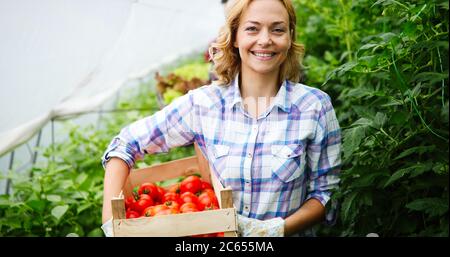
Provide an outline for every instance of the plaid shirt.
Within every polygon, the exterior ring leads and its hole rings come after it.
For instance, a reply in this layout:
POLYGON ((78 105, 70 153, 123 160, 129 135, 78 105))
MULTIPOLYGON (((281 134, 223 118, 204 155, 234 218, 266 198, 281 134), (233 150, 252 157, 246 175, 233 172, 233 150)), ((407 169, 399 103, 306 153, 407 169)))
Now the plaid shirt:
MULTIPOLYGON (((286 217, 295 212, 307 199, 316 198, 324 205, 330 200, 330 189, 338 187, 340 167, 341 141, 340 128, 329 96, 321 90, 300 84, 294 84, 288 81, 284 81, 271 106, 255 120, 244 109, 237 78, 229 86, 209 85, 191 91, 187 94, 174 100, 170 105, 150 116, 135 122, 125 128, 113 140, 103 156, 103 165, 112 156, 124 159, 130 168, 134 166, 134 162, 145 154, 166 152, 171 148, 196 142, 210 163, 212 169, 225 187, 230 186, 233 191, 233 200, 238 213, 251 218, 266 219, 277 217, 286 217)), ((327 221, 331 221, 335 216, 333 210, 327 214, 327 221)))

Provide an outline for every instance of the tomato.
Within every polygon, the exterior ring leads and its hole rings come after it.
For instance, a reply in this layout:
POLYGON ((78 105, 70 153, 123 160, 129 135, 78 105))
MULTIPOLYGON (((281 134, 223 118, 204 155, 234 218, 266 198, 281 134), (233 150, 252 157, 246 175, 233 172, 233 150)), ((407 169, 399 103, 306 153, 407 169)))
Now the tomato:
POLYGON ((154 206, 154 207, 152 211, 152 215, 150 216, 154 216, 159 212, 164 210, 168 210, 170 208, 164 205, 165 204, 161 204, 159 205, 154 206))
POLYGON ((219 209, 219 206, 218 205, 214 205, 214 204, 210 206, 205 206, 204 211, 210 210, 214 210, 219 209))
POLYGON ((162 203, 163 202, 163 198, 166 192, 165 192, 164 188, 160 187, 161 186, 156 186, 158 194, 157 193, 157 197, 156 202, 162 203))
POLYGON ((212 198, 216 198, 216 196, 214 190, 210 189, 207 189, 203 190, 201 194, 206 193, 212 197, 212 198))
POLYGON ((199 211, 196 205, 197 204, 195 204, 191 202, 187 202, 187 203, 182 204, 180 208, 180 212, 183 213, 195 212, 199 211))
POLYGON ((180 193, 180 187, 181 183, 176 183, 172 185, 171 185, 167 191, 170 192, 172 192, 178 194, 180 193))
POLYGON ((180 187, 180 192, 182 193, 187 192, 191 192, 195 194, 201 190, 202 188, 202 183, 201 179, 198 176, 192 175, 187 177, 181 182, 180 187))
POLYGON ((148 207, 142 212, 142 216, 148 217, 152 216, 154 212, 153 209, 156 207, 154 206, 150 206, 148 207))
POLYGON ((205 209, 209 210, 213 209, 214 206, 219 206, 218 201, 215 195, 212 196, 211 194, 207 192, 204 192, 200 194, 198 198, 198 206, 199 210, 205 210, 205 209))
POLYGON ((204 191, 206 189, 210 189, 212 190, 213 188, 210 183, 206 182, 207 181, 202 181, 201 184, 201 190, 204 191))
POLYGON ((137 218, 141 216, 138 212, 131 210, 129 211, 127 211, 126 214, 126 218, 129 219, 133 218, 137 218))
POLYGON ((136 201, 134 196, 130 196, 126 198, 125 201, 125 207, 126 209, 130 209, 130 208, 132 209, 134 204, 136 201))
POLYGON ((198 197, 193 193, 188 191, 180 195, 180 201, 179 199, 180 204, 186 203, 190 202, 196 204, 198 203, 198 197))
POLYGON ((178 202, 180 197, 179 198, 179 194, 172 192, 168 192, 164 194, 162 202, 173 201, 174 201, 178 202))
POLYGON ((158 192, 157 187, 154 183, 148 182, 141 184, 141 185, 138 190, 138 195, 147 194, 151 196, 152 200, 156 201, 158 198, 158 192))
POLYGON ((176 209, 173 209, 169 208, 167 209, 162 209, 157 212, 156 212, 154 216, 163 215, 173 214, 177 214, 180 212, 176 209))
POLYGON ((140 195, 138 200, 133 204, 133 210, 137 211, 137 212, 141 213, 148 207, 154 204, 154 203, 151 197, 145 194, 141 194, 143 195, 140 195))
POLYGON ((179 210, 180 204, 176 201, 168 201, 164 202, 164 205, 171 209, 174 209, 179 210))

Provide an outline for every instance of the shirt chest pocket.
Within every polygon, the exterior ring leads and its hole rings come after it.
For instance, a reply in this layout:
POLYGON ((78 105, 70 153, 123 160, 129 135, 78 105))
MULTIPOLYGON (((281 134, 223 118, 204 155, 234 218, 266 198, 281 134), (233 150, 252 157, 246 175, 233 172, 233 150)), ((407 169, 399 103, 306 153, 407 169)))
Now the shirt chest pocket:
POLYGON ((289 182, 300 177, 303 173, 305 168, 305 162, 304 145, 293 144, 291 145, 272 145, 271 148, 272 157, 271 158, 271 163, 272 175, 284 182, 289 182))
POLYGON ((219 176, 219 178, 225 179, 227 175, 228 166, 227 163, 228 163, 230 147, 226 145, 211 145, 209 149, 212 158, 210 159, 213 166, 219 176))

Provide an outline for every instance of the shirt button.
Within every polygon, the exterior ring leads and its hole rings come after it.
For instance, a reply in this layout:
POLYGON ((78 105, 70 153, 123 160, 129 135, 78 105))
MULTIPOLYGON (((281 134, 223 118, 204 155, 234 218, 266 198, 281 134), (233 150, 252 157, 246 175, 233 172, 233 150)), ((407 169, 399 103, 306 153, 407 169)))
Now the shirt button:
POLYGON ((248 153, 247 156, 248 158, 252 158, 252 154, 250 153, 248 153))
POLYGON ((247 212, 249 210, 249 206, 245 206, 244 208, 247 212))

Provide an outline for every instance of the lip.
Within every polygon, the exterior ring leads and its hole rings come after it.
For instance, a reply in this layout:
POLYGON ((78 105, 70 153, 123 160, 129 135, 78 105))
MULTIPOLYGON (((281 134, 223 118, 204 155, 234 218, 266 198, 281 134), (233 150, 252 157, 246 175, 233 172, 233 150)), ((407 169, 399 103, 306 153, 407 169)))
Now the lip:
POLYGON ((268 51, 254 50, 249 52, 256 58, 256 59, 264 61, 270 60, 274 58, 274 55, 275 57, 277 53, 272 51, 268 51))

